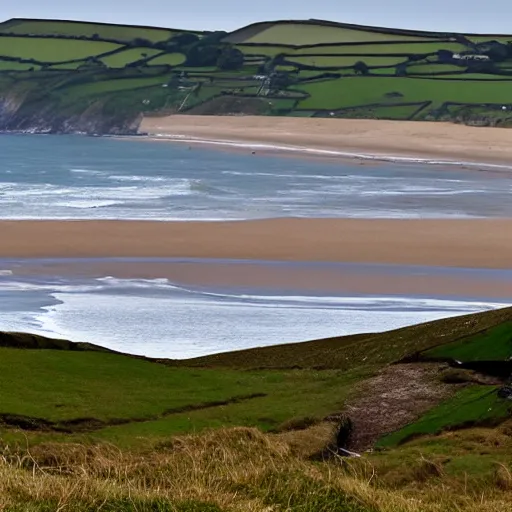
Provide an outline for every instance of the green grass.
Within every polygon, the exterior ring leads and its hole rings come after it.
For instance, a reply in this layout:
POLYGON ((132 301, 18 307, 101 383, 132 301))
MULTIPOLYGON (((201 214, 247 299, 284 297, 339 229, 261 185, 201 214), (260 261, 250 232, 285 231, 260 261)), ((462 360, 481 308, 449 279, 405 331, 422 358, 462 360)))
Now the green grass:
POLYGON ((275 45, 256 46, 252 46, 254 45, 247 46, 243 44, 239 44, 234 46, 241 51, 246 55, 253 55, 273 57, 279 54, 293 55, 295 50, 282 46, 275 45))
POLYGON ((219 372, 169 368, 153 363, 119 355, 89 352, 78 352, 43 350, 21 351, 17 349, 2 348, 0 352, 0 363, 2 368, 0 376, 0 412, 43 418, 53 421, 59 421, 82 417, 93 417, 104 421, 115 418, 143 418, 161 414, 166 410, 201 403, 228 399, 235 396, 259 392, 268 385, 281 380, 280 376, 271 374, 267 377, 256 373, 219 372))
POLYGON ((298 23, 296 24, 284 24, 276 23, 270 27, 263 30, 243 42, 248 43, 302 44, 300 45, 331 43, 358 42, 395 41, 416 41, 424 39, 428 40, 430 39, 413 36, 390 34, 384 34, 340 27, 324 26, 298 23))
POLYGON ((501 44, 506 44, 511 41, 512 41, 512 36, 507 36, 497 37, 492 35, 482 36, 478 36, 468 35, 466 36, 471 42, 476 43, 480 43, 484 42, 497 41, 503 43, 501 44))
POLYGON ((457 393, 455 396, 434 408, 417 421, 396 432, 384 437, 378 442, 378 446, 385 447, 395 446, 417 436, 438 434, 444 430, 468 426, 497 423, 512 416, 512 405, 510 401, 498 398, 496 393, 498 389, 494 386, 470 386, 457 393))
MULTIPOLYGON (((364 370, 350 372, 328 371, 318 372, 303 370, 301 371, 257 372, 250 375, 259 376, 258 388, 246 388, 244 393, 250 393, 252 389, 267 393, 267 396, 252 399, 208 409, 184 412, 152 421, 132 423, 126 425, 112 426, 100 430, 94 433, 94 438, 108 441, 120 446, 136 446, 140 438, 150 438, 162 441, 166 436, 200 431, 211 428, 232 427, 240 426, 257 427, 263 431, 274 430, 287 421, 296 418, 316 418, 320 420, 326 416, 341 410, 346 399, 353 391, 353 385, 368 375, 364 370)), ((222 376, 217 376, 222 381, 222 376)))
POLYGON ((406 57, 390 57, 346 56, 332 56, 310 55, 306 56, 298 55, 300 56, 295 55, 286 58, 291 62, 318 67, 342 67, 353 66, 357 61, 362 61, 369 66, 382 66, 395 65, 406 61, 406 57))
POLYGON ((15 57, 25 59, 33 59, 42 62, 60 62, 97 56, 120 48, 122 46, 112 43, 97 41, 68 40, 64 42, 58 39, 44 38, 33 39, 20 37, 0 37, 0 56, 15 57))
POLYGON ((350 118, 375 119, 409 119, 421 106, 421 104, 409 105, 399 105, 362 107, 355 109, 350 109, 346 111, 337 112, 335 117, 350 118))
POLYGON ((152 66, 157 65, 179 66, 183 64, 186 60, 186 56, 181 53, 167 53, 156 56, 147 63, 152 66))
POLYGON ((130 26, 107 25, 83 22, 55 21, 45 20, 15 20, 7 24, 0 25, 0 31, 4 33, 10 33, 23 35, 27 34, 48 35, 59 35, 92 37, 94 34, 98 34, 100 38, 113 39, 118 39, 124 41, 130 41, 136 38, 143 38, 155 42, 164 41, 180 32, 169 29, 149 28, 141 28, 130 26))
POLYGON ((435 53, 440 50, 449 50, 455 52, 460 52, 468 49, 459 43, 444 42, 432 41, 434 42, 414 43, 383 44, 338 45, 317 47, 298 48, 294 51, 287 50, 283 53, 317 54, 318 53, 339 55, 348 54, 376 55, 377 54, 398 54, 402 55, 411 54, 426 54, 435 53))
POLYGON ((345 108, 349 107, 382 102, 386 94, 392 92, 398 92, 402 94, 401 102, 414 102, 433 101, 432 108, 438 107, 445 102, 477 103, 502 103, 509 104, 512 100, 512 92, 509 84, 505 81, 487 82, 467 81, 463 84, 457 80, 448 80, 384 77, 347 77, 342 79, 311 83, 297 87, 311 96, 299 103, 299 108, 309 110, 345 108))
POLYGON ((80 67, 86 65, 86 61, 79 61, 75 62, 71 62, 62 64, 52 64, 49 69, 56 70, 73 71, 78 69, 80 67))
POLYGON ((160 51, 156 49, 144 48, 132 48, 101 58, 102 62, 110 68, 122 68, 131 63, 160 54, 160 51))
POLYGON ((275 99, 273 98, 269 100, 272 104, 272 111, 281 110, 290 110, 294 107, 297 102, 297 99, 292 98, 286 99, 288 98, 283 98, 275 99))
POLYGON ((458 360, 462 362, 481 361, 504 361, 512 358, 512 322, 507 322, 470 337, 437 347, 422 353, 428 358, 447 359, 451 359, 458 360))
POLYGON ((0 60, 0 71, 7 71, 11 70, 20 71, 27 71, 33 68, 35 70, 40 70, 41 66, 35 64, 25 63, 21 63, 17 62, 0 60))
POLYGON ((407 75, 418 74, 435 74, 439 73, 460 72, 466 69, 463 67, 454 65, 438 63, 428 63, 424 64, 419 64, 411 65, 407 67, 407 75))
POLYGON ((447 75, 442 77, 446 79, 463 80, 476 80, 480 81, 484 80, 499 81, 512 81, 512 75, 508 76, 504 75, 485 74, 467 73, 462 74, 454 75, 447 75))
POLYGON ((0 348, 0 414, 18 415, 61 423, 81 418, 92 418, 104 423, 105 427, 90 434, 93 438, 104 439, 120 445, 136 445, 140 437, 164 438, 170 434, 199 431, 205 428, 225 426, 257 426, 264 430, 275 428, 285 421, 295 417, 321 417, 339 410, 355 382, 367 375, 364 369, 351 372, 329 371, 249 371, 172 368, 146 361, 116 354, 51 350, 27 350, 0 348), (120 420, 125 420, 127 424, 115 425, 120 420), (301 394, 302 400, 296 400, 297 394, 301 394), (241 396, 240 401, 229 402, 241 396), (187 410, 190 406, 198 410, 187 410))
MULTIPOLYGON (((210 85, 209 83, 205 83, 199 90, 189 93, 185 107, 188 109, 201 104, 211 99, 221 95, 225 88, 221 87, 217 85, 210 85)), ((238 87, 242 87, 240 84, 238 87)))
POLYGON ((122 91, 136 89, 149 88, 167 83, 169 79, 169 75, 162 75, 164 76, 133 78, 114 79, 95 82, 78 85, 74 85, 70 86, 65 89, 65 96, 73 98, 122 91))

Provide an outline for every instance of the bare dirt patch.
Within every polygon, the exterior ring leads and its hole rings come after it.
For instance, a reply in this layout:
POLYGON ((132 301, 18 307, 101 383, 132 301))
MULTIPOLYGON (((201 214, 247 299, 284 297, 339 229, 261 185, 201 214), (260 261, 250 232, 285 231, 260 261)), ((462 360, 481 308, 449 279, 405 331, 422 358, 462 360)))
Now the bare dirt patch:
POLYGON ((356 397, 346 406, 346 411, 352 422, 353 428, 350 441, 350 449, 360 451, 369 448, 383 435, 393 432, 414 421, 431 408, 457 391, 463 384, 447 384, 439 378, 442 371, 448 368, 447 364, 431 363, 423 364, 401 364, 388 366, 377 375, 359 385, 356 392, 356 397))

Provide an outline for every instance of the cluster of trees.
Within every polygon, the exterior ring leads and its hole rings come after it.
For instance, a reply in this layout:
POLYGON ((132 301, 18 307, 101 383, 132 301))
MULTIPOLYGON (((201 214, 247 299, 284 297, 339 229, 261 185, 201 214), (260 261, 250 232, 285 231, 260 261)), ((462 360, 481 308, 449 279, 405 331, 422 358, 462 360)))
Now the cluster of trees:
POLYGON ((227 33, 223 31, 217 31, 206 34, 202 37, 192 33, 184 33, 176 35, 166 41, 154 43, 148 40, 140 38, 134 39, 131 43, 131 47, 145 47, 157 49, 168 52, 176 52, 183 53, 186 57, 185 66, 194 67, 209 67, 214 66, 224 70, 236 70, 241 68, 244 63, 244 55, 241 51, 229 44, 222 42, 227 33))

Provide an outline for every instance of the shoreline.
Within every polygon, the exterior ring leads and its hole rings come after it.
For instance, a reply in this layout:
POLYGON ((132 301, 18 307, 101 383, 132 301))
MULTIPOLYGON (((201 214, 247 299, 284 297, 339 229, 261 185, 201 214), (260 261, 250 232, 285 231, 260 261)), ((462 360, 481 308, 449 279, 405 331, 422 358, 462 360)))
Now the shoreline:
POLYGON ((512 150, 509 145, 507 128, 479 128, 447 123, 372 120, 268 117, 262 116, 197 116, 175 115, 162 118, 144 117, 137 139, 213 147, 235 150, 259 150, 264 154, 291 155, 330 158, 362 162, 388 162, 410 164, 426 164, 436 166, 455 166, 507 172, 512 171, 512 150))
POLYGON ((234 140, 226 139, 205 139, 197 137, 183 137, 179 135, 153 134, 142 134, 137 136, 118 137, 129 139, 182 144, 187 144, 191 146, 206 147, 235 151, 244 149, 251 150, 262 150, 254 154, 263 155, 271 155, 296 157, 325 158, 340 161, 367 163, 380 163, 413 164, 433 166, 451 166, 459 168, 471 168, 467 170, 479 171, 512 172, 512 164, 474 161, 443 160, 431 158, 424 154, 413 156, 406 153, 402 155, 396 154, 348 152, 340 151, 333 149, 325 149, 318 147, 311 147, 274 144, 265 144, 261 142, 238 139, 234 140))
POLYGON ((57 258, 53 259, 22 259, 0 260, 0 274, 6 281, 47 278, 91 279, 108 280, 113 278, 130 281, 140 280, 148 284, 175 286, 184 290, 226 292, 247 295, 260 294, 264 296, 358 297, 367 298, 376 297, 426 299, 478 302, 500 299, 512 304, 512 270, 478 269, 468 269, 441 267, 426 267, 344 263, 323 263, 279 261, 230 260, 145 258, 91 258, 79 259, 57 258))
POLYGON ((468 268, 510 269, 512 258, 512 237, 505 236, 512 231, 512 219, 452 219, 434 220, 412 219, 354 219, 283 218, 279 219, 239 221, 86 221, 0 221, 0 239, 7 241, 0 248, 0 258, 156 257, 325 262, 370 263, 468 268))

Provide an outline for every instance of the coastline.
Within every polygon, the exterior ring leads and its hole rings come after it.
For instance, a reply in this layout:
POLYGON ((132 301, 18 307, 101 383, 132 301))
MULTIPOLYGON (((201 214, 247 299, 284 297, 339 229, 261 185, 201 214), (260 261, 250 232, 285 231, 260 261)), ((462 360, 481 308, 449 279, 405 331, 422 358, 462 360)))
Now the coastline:
POLYGON ((232 150, 251 150, 255 152, 329 158, 366 162, 388 162, 467 167, 476 170, 512 171, 512 149, 509 145, 509 135, 506 128, 472 127, 448 123, 342 119, 294 118, 255 116, 197 116, 175 115, 166 117, 147 117, 143 119, 138 140, 142 136, 145 140, 224 148, 232 150))
POLYGON ((404 219, 348 219, 281 218, 265 220, 234 221, 0 221, 0 239, 9 241, 0 247, 0 258, 147 257, 202 258, 255 260, 371 263, 469 268, 509 269, 512 258, 512 237, 505 236, 512 231, 512 219, 454 219, 432 220, 404 219))
POLYGON ((250 294, 298 296, 302 295, 321 296, 370 297, 405 297, 447 300, 490 301, 498 299, 512 301, 512 270, 471 269, 400 265, 306 262, 176 258, 70 258, 30 259, 0 259, 0 276, 10 279, 22 280, 47 276, 82 280, 103 279, 140 280, 158 286, 169 284, 185 289, 217 291, 228 290, 233 293, 250 294))

